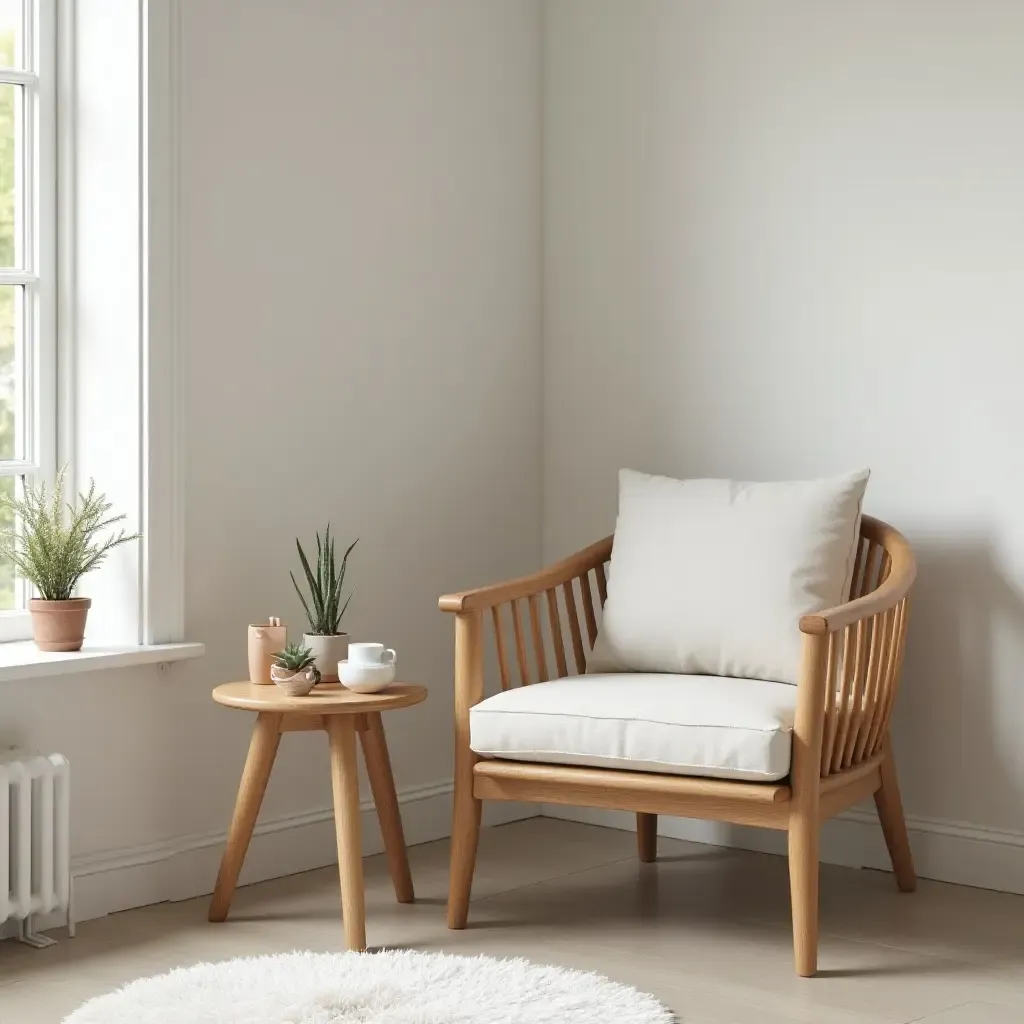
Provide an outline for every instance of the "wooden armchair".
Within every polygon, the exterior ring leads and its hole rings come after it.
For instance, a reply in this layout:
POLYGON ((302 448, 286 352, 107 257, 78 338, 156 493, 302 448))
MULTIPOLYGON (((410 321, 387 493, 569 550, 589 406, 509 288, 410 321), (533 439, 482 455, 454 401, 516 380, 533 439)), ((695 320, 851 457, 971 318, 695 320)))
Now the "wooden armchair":
POLYGON ((913 892, 916 883, 889 734, 904 650, 908 596, 916 574, 914 557, 904 536, 884 523, 864 515, 849 603, 800 619, 803 651, 793 726, 790 777, 771 783, 481 758, 470 748, 470 709, 484 699, 484 619, 492 625, 502 690, 513 686, 512 657, 522 684, 583 673, 598 630, 592 581, 602 606, 606 596, 605 565, 611 554, 611 536, 532 576, 441 598, 439 608, 455 614, 455 784, 448 925, 452 930, 466 927, 483 799, 514 800, 633 810, 637 815, 638 851, 642 862, 656 859, 657 814, 725 821, 787 831, 796 972, 804 977, 817 970, 819 838, 822 822, 873 794, 899 889, 913 892), (504 624, 511 620, 511 643, 504 624))

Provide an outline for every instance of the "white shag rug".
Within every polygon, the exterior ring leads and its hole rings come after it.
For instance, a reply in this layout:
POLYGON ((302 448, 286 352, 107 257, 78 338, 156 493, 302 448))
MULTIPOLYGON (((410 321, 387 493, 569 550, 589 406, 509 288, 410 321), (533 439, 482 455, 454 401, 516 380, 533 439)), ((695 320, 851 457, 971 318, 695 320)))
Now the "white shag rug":
POLYGON ((116 992, 93 999, 66 1018, 64 1024, 671 1024, 678 1019, 654 998, 599 975, 534 964, 522 959, 510 960, 397 951, 373 953, 314 954, 295 953, 202 964, 134 982, 116 992))

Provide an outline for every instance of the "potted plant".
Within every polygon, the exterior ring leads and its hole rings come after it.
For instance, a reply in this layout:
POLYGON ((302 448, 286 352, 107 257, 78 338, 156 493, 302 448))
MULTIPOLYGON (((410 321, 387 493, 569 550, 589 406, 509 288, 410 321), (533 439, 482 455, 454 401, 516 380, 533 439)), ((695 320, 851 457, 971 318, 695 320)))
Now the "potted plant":
POLYGON ((347 566, 347 560, 357 541, 353 542, 345 552, 340 567, 336 564, 334 540, 328 523, 323 540, 318 532, 316 536, 317 548, 316 573, 312 571, 300 542, 296 539, 298 553, 309 591, 308 601, 292 572, 291 579, 302 603, 309 625, 309 631, 303 634, 303 643, 313 651, 322 680, 328 682, 338 682, 338 663, 347 656, 348 635, 340 630, 340 624, 352 594, 341 604, 341 593, 347 566))
POLYGON ((82 648, 90 598, 72 596, 81 577, 99 566, 114 548, 139 538, 139 533, 127 535, 123 529, 115 535, 110 528, 125 519, 125 515, 107 516, 112 507, 104 494, 97 494, 95 481, 90 480, 89 489, 70 502, 63 500, 66 465, 59 471, 50 496, 44 482, 37 487, 26 486, 23 499, 0 493, 0 504, 13 513, 15 524, 11 531, 0 535, 0 555, 12 561, 16 573, 34 586, 40 596, 28 601, 35 643, 43 651, 76 651, 82 648))
POLYGON ((291 697, 306 696, 321 678, 315 664, 314 653, 308 648, 290 642, 282 651, 276 654, 274 663, 271 667, 271 677, 275 683, 291 697))

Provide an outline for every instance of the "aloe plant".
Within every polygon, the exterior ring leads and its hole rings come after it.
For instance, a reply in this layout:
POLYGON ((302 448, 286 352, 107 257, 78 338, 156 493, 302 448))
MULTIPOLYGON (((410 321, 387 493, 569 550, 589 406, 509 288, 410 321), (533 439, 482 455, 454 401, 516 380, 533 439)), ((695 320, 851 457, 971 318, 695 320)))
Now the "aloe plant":
MULTIPOLYGON (((308 667, 314 665, 315 657, 311 649, 296 643, 288 643, 284 649, 274 655, 276 666, 293 673, 302 671, 308 667)), ((319 681, 320 673, 314 666, 315 681, 319 681)))
POLYGON ((340 634, 340 623, 351 599, 351 593, 341 606, 341 594, 347 567, 347 559, 358 541, 354 541, 345 552, 339 568, 336 564, 334 539, 328 523, 323 540, 318 532, 316 536, 317 548, 316 571, 314 575, 300 541, 295 539, 301 564, 309 590, 309 602, 304 594, 293 572, 289 574, 301 601, 310 626, 309 633, 313 635, 335 636, 340 634))

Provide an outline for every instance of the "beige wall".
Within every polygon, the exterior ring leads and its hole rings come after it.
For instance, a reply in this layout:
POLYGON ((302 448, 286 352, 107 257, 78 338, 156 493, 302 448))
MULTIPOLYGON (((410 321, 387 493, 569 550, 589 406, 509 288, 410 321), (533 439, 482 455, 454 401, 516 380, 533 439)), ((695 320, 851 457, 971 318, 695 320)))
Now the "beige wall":
MULTIPOLYGON (((276 610, 298 623, 299 607, 287 574, 295 564, 294 539, 330 519, 341 538, 361 538, 352 560, 351 632, 398 648, 403 672, 437 687, 429 704, 393 722, 398 777, 419 782, 450 777, 450 687, 451 623, 435 609, 438 593, 535 563, 538 543, 539 359, 539 121, 537 5, 511 0, 483 5, 467 0, 425 5, 408 0, 381 3, 239 2, 184 6, 182 76, 183 331, 188 351, 188 630, 212 646, 204 672, 220 675, 241 659, 240 627, 276 610), (267 74, 267 62, 293 68, 293 75, 267 74)), ((322 765, 296 756, 282 770, 270 806, 328 797, 322 765)), ((211 742, 225 725, 211 716, 211 742)), ((219 799, 208 820, 224 812, 219 799)))
MULTIPOLYGON (((214 683, 245 676, 245 624, 278 613, 301 632, 300 609, 287 574, 296 564, 294 537, 308 540, 329 518, 340 539, 361 538, 349 569, 356 591, 346 623, 357 638, 383 640, 398 650, 402 675, 430 686, 430 700, 387 721, 399 790, 439 790, 406 810, 414 838, 447 832, 450 809, 452 623, 435 608, 439 593, 536 567, 540 541, 539 5, 521 0, 446 0, 442 3, 219 0, 181 4, 180 83, 181 300, 187 475, 187 638, 208 645, 204 660, 174 666, 165 677, 153 668, 3 685, 3 738, 65 753, 74 766, 73 845, 79 869, 98 873, 81 883, 84 913, 212 887, 220 833, 226 826, 247 743, 249 716, 213 707, 208 695, 214 683)), ((263 838, 253 871, 268 874, 331 859, 326 743, 313 735, 287 738, 265 802, 265 819, 301 830, 263 838)))
POLYGON ((616 471, 621 465, 678 475, 790 478, 872 466, 867 507, 909 533, 922 563, 896 735, 908 811, 932 834, 993 841, 1006 865, 1005 885, 1024 886, 1024 747, 1021 743, 1024 648, 1024 488, 1019 447, 1024 431, 1024 308, 1019 295, 1024 272, 1024 6, 988 0, 969 3, 874 0, 862 3, 615 0, 552 0, 547 6, 545 53, 545 555, 554 557, 609 531, 614 524, 616 471))

